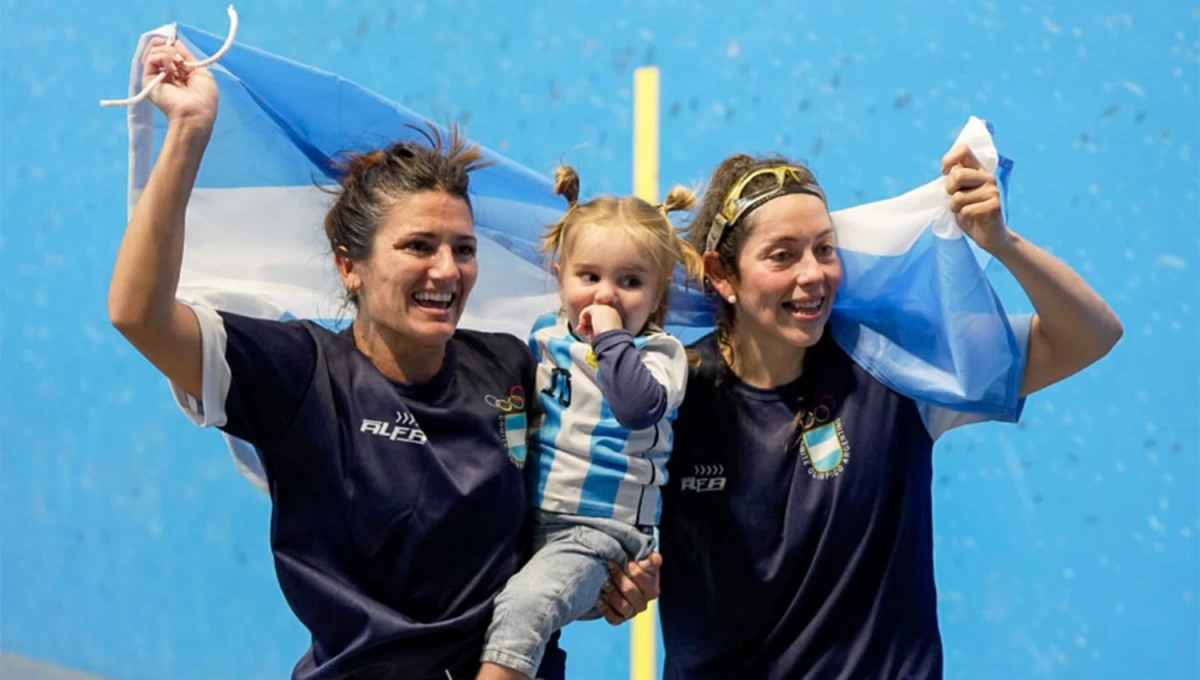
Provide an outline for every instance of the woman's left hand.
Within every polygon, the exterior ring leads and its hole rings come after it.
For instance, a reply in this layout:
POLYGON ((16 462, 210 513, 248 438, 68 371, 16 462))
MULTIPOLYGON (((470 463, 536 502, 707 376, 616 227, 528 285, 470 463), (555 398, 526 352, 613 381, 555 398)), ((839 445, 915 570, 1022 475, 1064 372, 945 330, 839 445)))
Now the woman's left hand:
POLYGON ((942 173, 946 178, 946 189, 951 197, 951 208, 955 215, 958 226, 984 250, 994 255, 1011 244, 1011 235, 1004 222, 1001 207, 1001 198, 996 176, 984 168, 966 144, 958 144, 942 159, 942 173))
POLYGON ((647 608, 650 601, 656 599, 659 594, 659 573, 662 563, 662 556, 655 552, 641 562, 629 562, 624 572, 616 563, 609 563, 610 580, 603 585, 601 597, 597 607, 607 622, 613 625, 619 625, 629 620, 647 608))

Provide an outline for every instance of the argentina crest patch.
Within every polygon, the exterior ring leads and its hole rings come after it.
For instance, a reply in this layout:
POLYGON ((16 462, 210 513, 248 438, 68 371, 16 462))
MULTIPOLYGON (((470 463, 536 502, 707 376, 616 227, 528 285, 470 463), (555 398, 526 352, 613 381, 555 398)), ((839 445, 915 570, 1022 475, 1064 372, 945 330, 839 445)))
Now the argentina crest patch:
POLYGON ((527 456, 526 438, 527 434, 527 418, 525 410, 525 395, 522 387, 518 385, 510 389, 508 396, 499 398, 489 394, 485 396, 484 400, 487 405, 500 410, 502 414, 498 416, 500 430, 511 460, 519 467, 524 467, 527 456))
POLYGON ((524 467, 527 456, 527 446, 526 442, 527 424, 526 414, 523 412, 501 416, 503 435, 510 457, 518 467, 524 467))
POLYGON ((816 479, 825 479, 838 476, 850 461, 850 447, 845 437, 841 419, 837 418, 832 422, 804 431, 800 443, 804 458, 804 463, 809 475, 816 479))

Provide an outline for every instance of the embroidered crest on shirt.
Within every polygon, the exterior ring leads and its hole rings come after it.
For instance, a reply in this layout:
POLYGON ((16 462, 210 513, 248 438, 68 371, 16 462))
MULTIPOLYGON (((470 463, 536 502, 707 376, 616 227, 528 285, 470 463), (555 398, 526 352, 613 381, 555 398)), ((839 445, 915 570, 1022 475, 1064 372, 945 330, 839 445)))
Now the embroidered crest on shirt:
POLYGON ((817 402, 815 406, 803 413, 802 426, 802 434, 798 443, 803 462, 809 475, 815 479, 827 479, 840 475, 850 460, 850 446, 847 440, 841 420, 833 416, 838 410, 838 400, 834 395, 824 394, 817 402))
POLYGON ((827 479, 840 475, 850 460, 850 450, 840 418, 836 418, 833 422, 818 426, 804 431, 801 437, 800 447, 804 457, 804 463, 809 475, 816 479, 827 479))
POLYGON ((499 417, 499 424, 502 438, 505 442, 511 460, 519 467, 523 467, 527 457, 526 435, 527 431, 527 420, 525 410, 525 395, 522 387, 518 385, 512 387, 507 397, 498 398, 489 394, 484 397, 485 403, 504 412, 499 417))
POLYGON ((411 413, 404 411, 398 411, 395 424, 380 420, 364 419, 360 428, 360 432, 368 433, 395 441, 423 444, 428 441, 426 436, 411 413))

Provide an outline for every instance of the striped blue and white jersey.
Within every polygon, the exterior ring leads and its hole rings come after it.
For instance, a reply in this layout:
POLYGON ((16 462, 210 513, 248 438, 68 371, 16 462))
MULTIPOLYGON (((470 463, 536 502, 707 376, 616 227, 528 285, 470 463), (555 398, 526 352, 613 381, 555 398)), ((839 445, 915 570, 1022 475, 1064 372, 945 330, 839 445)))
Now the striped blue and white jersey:
POLYGON ((540 423, 530 438, 531 464, 527 465, 533 506, 551 512, 610 518, 636 525, 656 525, 661 511, 660 488, 667 480, 666 463, 673 441, 671 425, 685 392, 688 370, 686 352, 681 342, 653 325, 632 340, 642 364, 665 391, 666 407, 661 418, 644 428, 628 429, 615 416, 601 378, 601 368, 591 345, 573 334, 564 315, 550 312, 537 319, 528 342, 538 362, 536 381, 542 414, 540 423))

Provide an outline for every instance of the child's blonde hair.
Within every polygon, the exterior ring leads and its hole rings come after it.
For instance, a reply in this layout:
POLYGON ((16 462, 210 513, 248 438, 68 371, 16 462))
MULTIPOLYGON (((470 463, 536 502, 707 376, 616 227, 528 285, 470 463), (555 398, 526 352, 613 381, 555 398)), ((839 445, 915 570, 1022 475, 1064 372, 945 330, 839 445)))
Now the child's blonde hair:
POLYGON ((669 220, 667 213, 690 209, 696 202, 694 191, 682 186, 675 186, 660 205, 654 206, 637 197, 600 196, 582 204, 578 203, 580 180, 573 167, 559 166, 555 176, 555 191, 568 200, 568 210, 561 220, 550 227, 543 237, 542 251, 547 257, 550 265, 567 262, 581 224, 587 224, 594 228, 620 229, 649 254, 656 267, 656 284, 659 298, 649 318, 650 322, 661 326, 665 319, 672 275, 677 264, 682 264, 689 283, 703 281, 703 262, 701 256, 680 234, 669 220))

